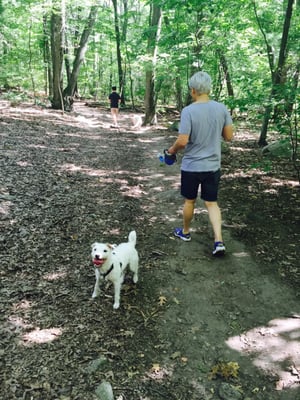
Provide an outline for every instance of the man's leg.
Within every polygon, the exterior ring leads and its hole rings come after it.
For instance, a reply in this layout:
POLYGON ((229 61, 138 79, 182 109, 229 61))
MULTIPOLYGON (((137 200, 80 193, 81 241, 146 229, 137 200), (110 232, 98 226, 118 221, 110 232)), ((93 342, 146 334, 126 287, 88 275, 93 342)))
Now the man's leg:
POLYGON ((118 114, 119 110, 117 109, 115 109, 115 125, 118 126, 118 114))
POLYGON ((196 199, 191 199, 193 200, 187 199, 185 199, 185 201, 183 209, 183 233, 185 234, 189 233, 190 228, 190 224, 193 218, 194 212, 195 203, 196 199))
POLYGON ((175 228, 174 233, 175 236, 180 238, 185 241, 191 241, 191 236, 189 232, 190 228, 190 224, 193 218, 194 214, 195 202, 196 202, 199 186, 199 182, 197 178, 195 180, 195 175, 196 174, 184 171, 181 171, 181 194, 185 199, 183 210, 183 228, 175 228))
POLYGON ((222 222, 221 216, 221 212, 217 202, 213 202, 205 201, 205 205, 208 211, 209 217, 213 230, 214 234, 215 242, 223 242, 222 237, 221 220, 222 222))
POLYGON ((117 115, 118 109, 114 108, 111 108, 111 112, 113 120, 114 125, 116 126, 118 125, 117 122, 117 115))

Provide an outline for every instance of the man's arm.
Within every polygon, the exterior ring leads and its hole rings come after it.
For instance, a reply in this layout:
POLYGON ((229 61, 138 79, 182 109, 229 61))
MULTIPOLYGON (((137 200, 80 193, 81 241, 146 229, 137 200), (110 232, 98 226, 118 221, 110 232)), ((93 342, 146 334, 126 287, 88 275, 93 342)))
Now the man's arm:
POLYGON ((175 154, 179 151, 183 149, 184 149, 187 144, 189 139, 189 135, 187 134, 179 134, 179 135, 175 142, 168 150, 169 153, 171 154, 175 154))
POLYGON ((222 133, 222 137, 223 137, 225 141, 231 141, 233 137, 233 126, 231 125, 226 125, 223 129, 222 133))

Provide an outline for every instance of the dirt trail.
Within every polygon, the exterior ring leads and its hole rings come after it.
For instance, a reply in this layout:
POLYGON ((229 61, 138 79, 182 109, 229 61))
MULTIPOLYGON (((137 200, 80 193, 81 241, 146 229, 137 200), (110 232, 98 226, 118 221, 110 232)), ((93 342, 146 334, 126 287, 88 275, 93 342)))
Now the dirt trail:
POLYGON ((233 238, 231 222, 227 220, 229 203, 221 195, 220 204, 223 209, 224 233, 228 254, 222 259, 211 258, 212 237, 204 205, 199 201, 192 231, 192 242, 185 243, 172 236, 173 227, 181 224, 182 199, 179 194, 180 161, 172 167, 161 166, 156 156, 175 139, 175 135, 163 129, 130 130, 131 118, 129 114, 121 115, 121 132, 109 128, 111 120, 107 111, 77 105, 75 114, 63 116, 54 111, 31 108, 12 109, 6 105, 1 109, 1 226, 0 245, 3 256, 1 274, 2 287, 0 293, 3 334, 1 356, 1 376, 4 400, 24 399, 75 400, 95 399, 95 389, 102 380, 110 380, 117 400, 238 400, 300 400, 300 321, 299 298, 294 290, 255 262, 249 247, 233 238), (132 227, 137 230, 141 265, 140 280, 137 286, 124 284, 119 312, 112 311, 111 288, 106 287, 100 298, 91 302, 94 277, 89 256, 90 244, 96 240, 116 242, 123 241, 132 227), (91 371, 90 365, 101 356, 105 358, 104 366, 91 371))
MULTIPOLYGON (((169 350, 166 354, 166 365, 170 364, 170 352, 176 355, 177 360, 183 360, 176 373, 178 380, 195 384, 195 399, 218 399, 218 390, 214 384, 207 384, 207 376, 213 365, 235 362, 239 365, 240 383, 236 385, 247 399, 276 399, 293 400, 300 399, 299 375, 294 367, 300 365, 300 348, 299 337, 300 333, 299 302, 294 291, 270 274, 264 274, 251 255, 251 249, 239 241, 232 238, 229 229, 223 228, 224 238, 228 252, 225 258, 214 258, 210 256, 213 240, 206 211, 200 199, 192 227, 192 242, 182 242, 170 234, 175 226, 181 226, 181 217, 182 201, 178 193, 179 165, 162 167, 163 175, 150 184, 158 188, 160 182, 164 182, 164 190, 155 195, 158 212, 161 216, 157 229, 167 234, 168 238, 163 250, 168 254, 164 259, 162 295, 168 299, 170 306, 163 316, 160 327, 162 340, 166 340, 169 350), (292 388, 281 393, 282 388, 292 388)), ((174 139, 163 137, 155 150, 164 147, 174 139)), ((234 399, 238 396, 236 392, 228 394, 227 399, 234 399)), ((152 172, 155 177, 156 164, 152 161, 152 172)), ((226 211, 223 216, 226 227, 226 211)))

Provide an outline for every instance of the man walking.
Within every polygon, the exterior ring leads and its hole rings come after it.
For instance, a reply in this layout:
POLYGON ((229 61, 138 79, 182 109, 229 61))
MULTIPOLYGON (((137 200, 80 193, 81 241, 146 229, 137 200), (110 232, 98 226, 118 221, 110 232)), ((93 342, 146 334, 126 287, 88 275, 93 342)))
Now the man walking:
POLYGON ((220 170, 221 160, 221 140, 230 141, 233 136, 232 120, 230 115, 224 104, 209 99, 209 94, 211 90, 211 77, 205 72, 200 71, 193 75, 189 81, 189 85, 193 102, 182 110, 178 137, 174 144, 167 150, 171 154, 175 154, 179 151, 184 149, 184 154, 181 167, 181 193, 185 200, 183 210, 183 228, 175 228, 174 235, 185 241, 191 241, 190 229, 190 225, 193 218, 195 205, 198 193, 199 187, 201 187, 201 197, 204 201, 214 233, 214 245, 212 253, 215 256, 220 256, 225 254, 225 247, 222 236, 221 223, 221 212, 217 202, 218 190, 219 182, 221 174, 220 170))
POLYGON ((112 91, 109 96, 111 113, 113 119, 114 125, 112 126, 118 128, 118 123, 119 105, 121 99, 120 95, 116 92, 116 86, 112 86, 112 91))

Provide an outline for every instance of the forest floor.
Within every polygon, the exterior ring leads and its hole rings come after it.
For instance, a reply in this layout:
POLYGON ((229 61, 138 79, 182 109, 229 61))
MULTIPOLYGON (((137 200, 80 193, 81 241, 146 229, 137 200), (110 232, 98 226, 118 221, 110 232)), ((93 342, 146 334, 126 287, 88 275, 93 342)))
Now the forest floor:
POLYGON ((167 129, 171 116, 161 115, 158 126, 132 130, 132 112, 121 111, 119 131, 110 128, 110 112, 104 108, 93 108, 77 103, 74 112, 69 114, 27 104, 11 106, 10 102, 0 101, 1 164, 0 187, 1 315, 0 382, 1 400, 95 400, 97 388, 103 380, 112 384, 115 400, 300 400, 299 211, 299 187, 292 165, 287 161, 265 161, 256 145, 259 126, 237 122, 235 138, 223 156, 223 173, 219 201, 223 214, 223 229, 227 250, 225 258, 211 257, 213 238, 203 203, 199 200, 192 228, 192 242, 185 243, 172 236, 173 227, 181 225, 182 200, 179 193, 180 160, 172 166, 160 165, 157 155, 174 141, 177 134, 167 129), (91 299, 95 279, 90 254, 93 241, 116 243, 125 242, 131 229, 137 230, 137 248, 140 258, 140 279, 135 286, 128 280, 123 285, 120 310, 113 310, 112 287, 104 283, 101 295, 95 300, 91 299))

